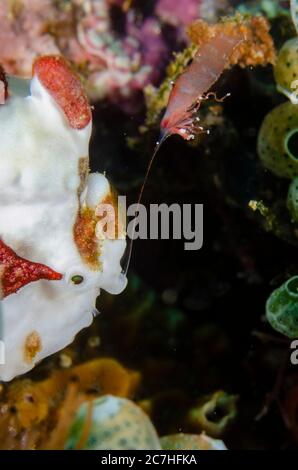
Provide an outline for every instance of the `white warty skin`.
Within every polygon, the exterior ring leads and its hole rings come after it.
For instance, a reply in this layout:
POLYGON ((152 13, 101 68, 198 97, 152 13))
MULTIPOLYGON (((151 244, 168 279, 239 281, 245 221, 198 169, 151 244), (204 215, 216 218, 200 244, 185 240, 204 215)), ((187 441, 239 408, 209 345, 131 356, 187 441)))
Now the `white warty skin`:
POLYGON ((5 354, 5 364, 0 365, 0 380, 7 381, 32 369, 38 362, 68 345, 79 331, 92 323, 92 311, 101 288, 113 294, 118 294, 125 288, 127 280, 121 273, 120 261, 126 248, 126 239, 100 240, 100 268, 96 270, 89 267, 83 260, 74 239, 73 229, 80 207, 92 207, 106 198, 110 191, 109 181, 101 174, 90 174, 83 190, 79 193, 81 182, 79 171, 79 160, 87 157, 92 123, 81 130, 71 128, 63 112, 38 79, 34 77, 31 82, 31 92, 28 97, 12 95, 0 109, 0 238, 20 256, 34 262, 43 263, 64 276, 60 281, 43 280, 26 285, 16 293, 8 296, 2 302, 5 354), (38 345, 36 354, 29 358, 25 347, 30 341, 38 345), (70 278, 75 275, 83 276, 84 280, 80 285, 74 285, 70 278))

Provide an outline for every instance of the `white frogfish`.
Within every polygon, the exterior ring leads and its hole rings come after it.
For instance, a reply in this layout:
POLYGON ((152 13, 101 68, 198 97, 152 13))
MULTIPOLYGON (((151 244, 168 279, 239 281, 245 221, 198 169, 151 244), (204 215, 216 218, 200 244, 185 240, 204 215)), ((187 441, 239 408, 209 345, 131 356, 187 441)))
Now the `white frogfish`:
POLYGON ((4 72, 0 71, 0 81, 2 93, 0 112, 0 275, 3 335, 0 339, 4 345, 4 359, 0 367, 0 380, 7 381, 30 370, 44 358, 60 350, 73 341, 75 334, 92 323, 95 303, 101 288, 112 294, 118 294, 125 288, 127 280, 121 269, 121 259, 126 248, 125 229, 125 219, 117 205, 116 197, 106 177, 98 173, 89 173, 88 147, 92 128, 92 115, 82 84, 63 57, 47 56, 37 59, 33 67, 33 76, 26 94, 26 82, 7 83, 4 72), (99 209, 105 205, 109 208, 109 221, 115 224, 114 237, 107 233, 102 223, 103 211, 99 209))

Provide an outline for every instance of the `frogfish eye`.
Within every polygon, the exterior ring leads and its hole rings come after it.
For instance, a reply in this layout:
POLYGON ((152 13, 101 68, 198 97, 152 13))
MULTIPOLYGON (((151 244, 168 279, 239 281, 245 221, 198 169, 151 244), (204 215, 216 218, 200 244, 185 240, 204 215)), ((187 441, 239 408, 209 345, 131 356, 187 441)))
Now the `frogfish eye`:
POLYGON ((71 281, 74 285, 78 285, 83 283, 84 279, 84 277, 80 275, 74 275, 71 277, 71 281))

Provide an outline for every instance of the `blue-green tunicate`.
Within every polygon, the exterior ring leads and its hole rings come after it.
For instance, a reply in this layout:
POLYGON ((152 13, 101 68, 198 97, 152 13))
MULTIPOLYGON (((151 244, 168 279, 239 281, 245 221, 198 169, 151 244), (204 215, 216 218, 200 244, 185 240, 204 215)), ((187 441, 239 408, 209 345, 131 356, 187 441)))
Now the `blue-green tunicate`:
POLYGON ((298 92, 297 94, 298 87, 298 37, 294 37, 284 43, 278 54, 277 60, 274 69, 274 74, 277 85, 278 90, 282 93, 288 97, 293 104, 298 104, 298 92))
POLYGON ((265 168, 269 169, 277 176, 291 179, 298 176, 298 105, 295 105, 290 102, 285 102, 272 110, 265 118, 260 129, 258 139, 258 153, 265 168))
POLYGON ((294 276, 274 291, 272 293, 269 297, 266 303, 266 316, 268 321, 275 330, 291 338, 295 338, 298 337, 298 276, 294 276))
POLYGON ((130 400, 109 395, 107 395, 89 402, 83 403, 77 412, 69 432, 65 447, 67 449, 75 449, 79 447, 88 450, 157 450, 161 449, 158 436, 150 420, 143 410, 130 400), (87 434, 85 440, 86 426, 90 420, 87 430, 87 434))
POLYGON ((292 221, 298 223, 298 177, 294 178, 290 185, 288 190, 287 203, 287 207, 290 213, 292 221))
POLYGON ((179 434, 170 435, 162 437, 160 440, 163 450, 227 450, 226 446, 222 440, 212 438, 208 436, 204 433, 198 434, 193 434, 177 433, 179 434))

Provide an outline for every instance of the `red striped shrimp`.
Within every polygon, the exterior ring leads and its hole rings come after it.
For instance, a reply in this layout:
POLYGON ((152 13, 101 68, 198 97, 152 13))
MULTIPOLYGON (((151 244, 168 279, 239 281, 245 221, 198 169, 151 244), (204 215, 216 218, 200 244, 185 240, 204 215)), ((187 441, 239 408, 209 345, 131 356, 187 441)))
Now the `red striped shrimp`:
POLYGON ((195 115, 205 94, 218 79, 229 62, 229 59, 234 49, 243 40, 238 37, 231 37, 223 33, 220 33, 201 46, 189 67, 180 76, 177 80, 170 95, 168 105, 164 116, 161 122, 161 127, 162 133, 167 135, 178 134, 182 137, 187 140, 194 138, 194 134, 203 128, 198 127, 198 122, 195 115))
MULTIPOLYGON (((174 134, 178 134, 186 140, 193 139, 195 134, 204 130, 199 125, 199 119, 196 115, 202 101, 208 98, 212 93, 205 95, 211 87, 218 79, 228 64, 232 53, 237 46, 243 41, 243 36, 232 37, 222 32, 213 37, 207 42, 200 47, 192 62, 178 78, 171 92, 165 114, 161 122, 161 136, 159 141, 156 146, 148 165, 137 203, 137 207, 139 207, 147 180, 156 155, 162 144, 168 137, 174 134)), ((132 252, 132 247, 136 224, 136 218, 135 221, 126 254, 123 262, 125 267, 123 271, 127 274, 132 252)))

